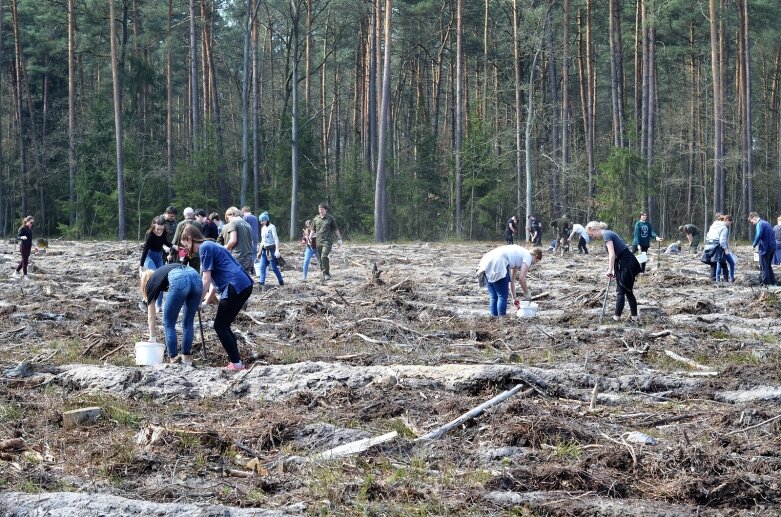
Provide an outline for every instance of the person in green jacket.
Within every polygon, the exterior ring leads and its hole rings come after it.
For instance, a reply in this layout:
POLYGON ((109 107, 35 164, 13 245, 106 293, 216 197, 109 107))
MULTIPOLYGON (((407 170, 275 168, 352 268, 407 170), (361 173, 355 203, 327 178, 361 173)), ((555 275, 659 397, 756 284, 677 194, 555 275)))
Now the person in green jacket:
MULTIPOLYGON (((643 252, 647 252, 650 247, 651 239, 660 241, 664 240, 656 234, 648 220, 647 212, 643 211, 640 214, 639 219, 635 224, 634 229, 632 246, 632 250, 636 253, 638 248, 643 252)), ((641 269, 644 274, 645 271, 646 261, 641 264, 641 269)))

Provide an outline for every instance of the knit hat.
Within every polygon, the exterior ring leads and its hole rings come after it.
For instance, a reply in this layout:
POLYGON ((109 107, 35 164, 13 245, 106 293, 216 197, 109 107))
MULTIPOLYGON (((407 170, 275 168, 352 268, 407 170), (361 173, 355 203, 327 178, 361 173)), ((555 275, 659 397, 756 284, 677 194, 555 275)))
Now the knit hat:
POLYGON ((268 221, 270 220, 269 215, 267 211, 264 211, 264 212, 260 214, 259 219, 261 221, 268 221))

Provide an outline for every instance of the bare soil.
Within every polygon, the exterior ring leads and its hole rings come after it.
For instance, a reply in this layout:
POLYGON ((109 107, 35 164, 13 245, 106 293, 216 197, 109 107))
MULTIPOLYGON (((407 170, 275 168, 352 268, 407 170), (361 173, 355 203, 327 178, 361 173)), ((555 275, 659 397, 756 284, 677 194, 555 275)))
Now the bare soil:
POLYGON ((135 366, 134 343, 145 338, 145 315, 138 307, 137 265, 141 249, 137 243, 57 242, 31 260, 31 283, 9 277, 19 256, 11 242, 0 245, 0 515, 96 515, 110 507, 113 515, 278 515, 302 513, 344 515, 777 515, 781 498, 781 352, 781 292, 751 286, 757 274, 749 247, 738 248, 738 281, 723 288, 712 284, 706 267, 692 255, 651 255, 646 274, 639 276, 635 291, 641 305, 640 324, 611 321, 615 297, 611 287, 604 323, 598 323, 605 287, 606 256, 599 245, 588 255, 546 256, 528 275, 541 310, 536 318, 487 318, 487 291, 479 289, 474 274, 479 258, 496 243, 360 245, 347 243, 332 254, 332 279, 324 284, 314 262, 307 282, 302 281, 302 249, 285 244, 285 285, 256 290, 234 325, 249 370, 234 375, 223 370, 227 358, 211 328, 214 307, 203 311, 207 360, 202 359, 196 319, 195 365, 135 366), (435 440, 415 439, 520 383, 523 391, 435 440), (324 460, 316 455, 337 446, 394 431, 398 436, 355 454, 324 460), (98 420, 66 429, 62 413, 85 407, 101 407, 98 420))

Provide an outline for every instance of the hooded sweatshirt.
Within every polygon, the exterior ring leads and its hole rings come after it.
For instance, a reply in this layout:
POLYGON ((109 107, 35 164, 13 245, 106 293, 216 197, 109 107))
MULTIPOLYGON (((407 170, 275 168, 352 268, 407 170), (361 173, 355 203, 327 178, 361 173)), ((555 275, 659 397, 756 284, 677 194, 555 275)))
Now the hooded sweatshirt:
POLYGON ((729 237, 729 229, 723 221, 714 221, 714 222, 709 229, 706 235, 706 240, 705 249, 713 249, 717 244, 720 245, 725 252, 729 252, 728 235, 729 237))

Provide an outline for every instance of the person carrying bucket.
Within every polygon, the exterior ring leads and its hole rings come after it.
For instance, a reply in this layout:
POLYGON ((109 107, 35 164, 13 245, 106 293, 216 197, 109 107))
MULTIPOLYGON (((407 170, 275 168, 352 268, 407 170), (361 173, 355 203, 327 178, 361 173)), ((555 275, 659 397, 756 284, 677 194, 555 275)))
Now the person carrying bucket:
MULTIPOLYGON (((656 234, 648 220, 648 212, 642 211, 639 216, 639 220, 635 223, 634 227, 632 247, 632 252, 636 252, 639 247, 641 252, 647 252, 650 247, 650 243, 652 238, 660 242, 664 240, 656 234)), ((641 263, 641 272, 644 274, 646 263, 641 263)))
POLYGON ((166 347, 170 363, 192 364, 192 356, 191 352, 194 336, 193 321, 198 309, 202 293, 202 283, 198 272, 191 267, 176 263, 171 263, 154 270, 148 269, 143 271, 140 276, 140 287, 141 293, 147 306, 149 337, 150 342, 156 342, 156 305, 154 301, 163 290, 169 292, 162 307, 162 320, 164 328, 166 347), (182 346, 180 355, 177 343, 176 324, 180 311, 182 315, 182 346))
POLYGON ((631 321, 639 321, 637 302, 633 292, 635 278, 641 271, 640 263, 622 238, 616 233, 607 229, 605 222, 591 221, 585 227, 591 239, 604 239, 608 255, 608 268, 606 272, 608 279, 608 287, 611 280, 616 279, 616 306, 613 321, 620 321, 625 302, 629 301, 631 321))

